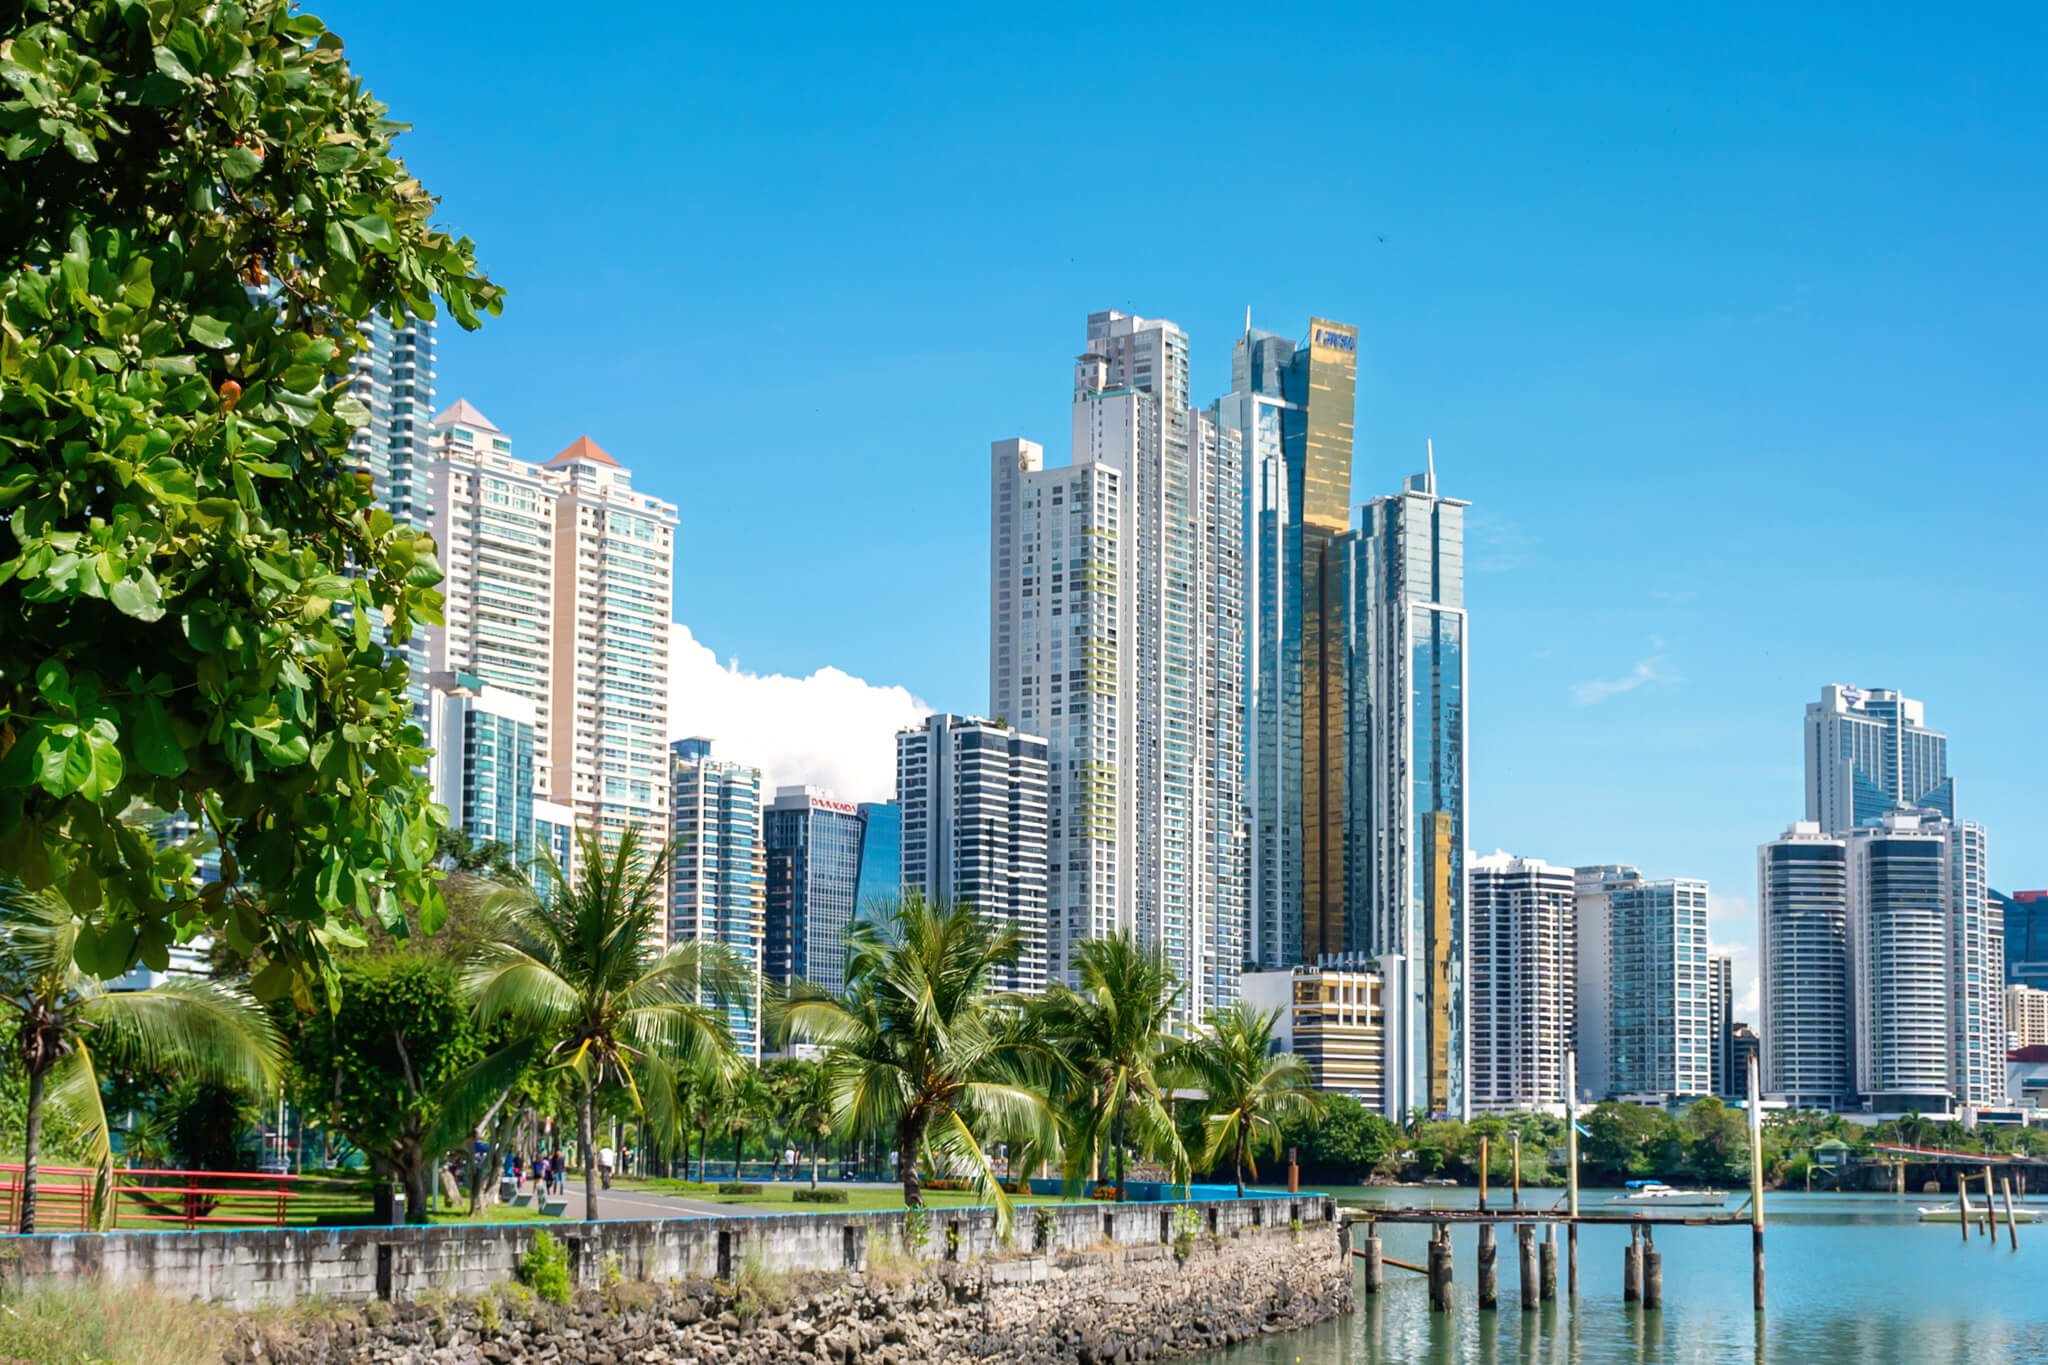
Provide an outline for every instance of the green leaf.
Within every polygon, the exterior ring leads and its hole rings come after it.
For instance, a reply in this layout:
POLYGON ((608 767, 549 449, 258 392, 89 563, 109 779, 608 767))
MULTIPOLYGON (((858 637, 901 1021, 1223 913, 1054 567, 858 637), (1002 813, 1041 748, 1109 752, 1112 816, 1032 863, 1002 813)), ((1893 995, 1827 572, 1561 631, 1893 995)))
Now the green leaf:
POLYGON ((255 975, 249 988, 258 1000, 267 1003, 281 998, 291 987, 293 975, 291 967, 283 961, 273 959, 255 975))
POLYGON ((61 660, 52 658, 46 660, 37 667, 35 675, 38 694, 55 705, 67 706, 71 703, 72 694, 69 671, 61 660))
POLYGON ((93 757, 89 741, 72 727, 73 732, 68 736, 49 734, 42 740, 40 769, 37 781, 51 797, 61 798, 80 791, 93 776, 93 757))
POLYGON ((87 794, 96 798, 114 792, 120 785, 125 774, 125 765, 119 749, 115 744, 87 738, 87 742, 91 763, 91 779, 80 788, 87 794))
POLYGON ((244 181, 252 179, 262 166, 262 159, 248 147, 231 147, 222 160, 222 171, 229 180, 244 181))
POLYGON ((232 343, 227 322, 206 314, 196 314, 191 318, 188 328, 188 333, 194 342, 212 349, 225 349, 232 343))
POLYGON ((187 770, 188 760, 183 746, 179 743, 169 715, 161 700, 156 695, 145 695, 137 709, 133 732, 137 754, 145 771, 160 777, 178 777, 187 770))
POLYGON ((88 163, 98 162, 97 154, 93 141, 85 132, 74 125, 66 123, 63 127, 62 140, 66 148, 77 161, 88 163))
POLYGON ((374 245, 385 245, 391 243, 392 239, 390 224, 383 217, 376 215, 368 215, 348 220, 349 226, 365 241, 374 245))
POLYGON ((109 587, 108 598, 119 611, 138 620, 153 621, 161 619, 164 614, 159 587, 154 576, 144 567, 136 571, 133 576, 118 580, 109 587))

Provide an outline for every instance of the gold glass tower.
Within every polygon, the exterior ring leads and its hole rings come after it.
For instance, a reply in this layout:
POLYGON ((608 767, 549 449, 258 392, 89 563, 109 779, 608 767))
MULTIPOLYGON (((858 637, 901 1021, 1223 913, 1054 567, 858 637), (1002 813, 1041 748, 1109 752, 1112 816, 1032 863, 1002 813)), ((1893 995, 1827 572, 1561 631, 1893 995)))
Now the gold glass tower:
POLYGON ((1309 962, 1346 950, 1345 817, 1346 716, 1344 572, 1336 540, 1348 531, 1357 359, 1357 328, 1317 318, 1311 320, 1305 400, 1300 415, 1302 433, 1300 527, 1302 789, 1302 960, 1309 962))

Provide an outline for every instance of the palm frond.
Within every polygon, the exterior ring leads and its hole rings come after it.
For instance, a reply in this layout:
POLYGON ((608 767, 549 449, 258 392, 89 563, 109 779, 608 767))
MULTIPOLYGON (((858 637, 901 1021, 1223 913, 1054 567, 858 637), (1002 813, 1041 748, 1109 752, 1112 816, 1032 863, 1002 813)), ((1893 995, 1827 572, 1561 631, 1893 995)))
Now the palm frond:
POLYGON ((111 1062, 151 1071, 174 1071, 189 1078, 231 1085, 263 1096, 274 1092, 282 1080, 284 1043, 267 1014, 244 992, 216 981, 175 977, 147 990, 95 993, 82 1003, 81 1019, 94 1035, 96 1048, 111 1062))

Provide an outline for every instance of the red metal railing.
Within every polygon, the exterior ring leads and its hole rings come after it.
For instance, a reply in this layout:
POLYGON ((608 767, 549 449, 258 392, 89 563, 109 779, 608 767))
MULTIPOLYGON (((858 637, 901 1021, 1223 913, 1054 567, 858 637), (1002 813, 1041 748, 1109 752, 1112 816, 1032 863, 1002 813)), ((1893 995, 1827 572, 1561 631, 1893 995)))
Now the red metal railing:
MULTIPOLYGON (((296 1189, 300 1176, 240 1172, 115 1169, 110 1192, 112 1226, 172 1226, 189 1230, 204 1226, 286 1226, 290 1200, 307 1191, 296 1189)), ((36 1203, 38 1230, 92 1230, 96 1172, 91 1169, 39 1166, 36 1203)), ((22 1195, 23 1167, 0 1163, 0 1206, 6 1227, 17 1225, 22 1195)))

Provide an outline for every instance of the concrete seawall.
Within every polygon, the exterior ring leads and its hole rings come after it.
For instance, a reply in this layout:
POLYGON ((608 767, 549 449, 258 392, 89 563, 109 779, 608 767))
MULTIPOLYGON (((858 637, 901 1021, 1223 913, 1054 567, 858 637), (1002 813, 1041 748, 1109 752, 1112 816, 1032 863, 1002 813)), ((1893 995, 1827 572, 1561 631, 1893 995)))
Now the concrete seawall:
MULTIPOLYGON (((801 1214, 627 1222, 445 1225, 424 1227, 61 1234, 0 1238, 0 1282, 10 1294, 26 1288, 132 1284, 242 1310, 310 1301, 400 1303, 426 1296, 476 1295, 512 1279, 543 1226, 567 1244, 575 1283, 594 1290, 606 1273, 639 1282, 729 1282, 748 1258, 776 1275, 865 1271, 870 1248, 884 1240, 930 1262, 1031 1261, 1072 1253, 1169 1249, 1184 1226, 1213 1247, 1232 1240, 1284 1237, 1335 1255, 1338 1237, 1334 1200, 1307 1195, 1180 1203, 1022 1206, 1007 1241, 999 1236, 994 1209, 932 1209, 925 1212, 921 1239, 905 1211, 801 1214)), ((1348 1291, 1349 1265, 1340 1267, 1348 1291)))

